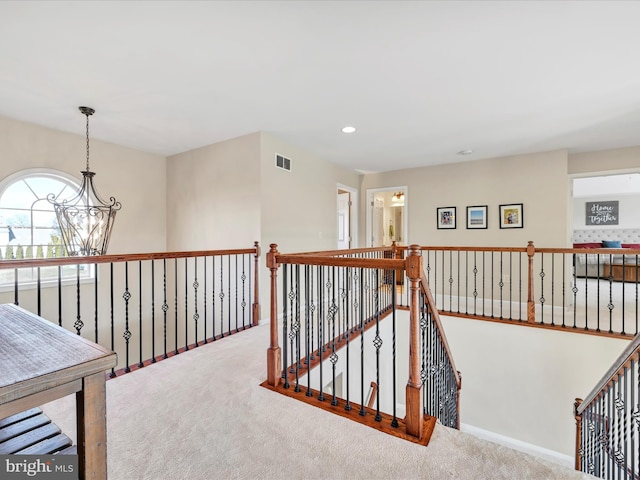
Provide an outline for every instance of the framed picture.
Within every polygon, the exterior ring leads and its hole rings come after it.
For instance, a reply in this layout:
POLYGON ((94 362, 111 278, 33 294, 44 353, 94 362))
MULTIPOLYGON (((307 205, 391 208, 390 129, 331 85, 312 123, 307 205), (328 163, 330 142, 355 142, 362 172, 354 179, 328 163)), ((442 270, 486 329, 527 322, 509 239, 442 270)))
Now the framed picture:
POLYGON ((456 207, 441 207, 437 209, 437 229, 456 229, 456 207))
POLYGON ((487 229, 487 205, 481 206, 466 206, 466 213, 467 229, 487 229))
POLYGON ((500 216, 500 228, 504 229, 507 228, 523 228, 523 203, 517 204, 507 204, 499 206, 500 216))

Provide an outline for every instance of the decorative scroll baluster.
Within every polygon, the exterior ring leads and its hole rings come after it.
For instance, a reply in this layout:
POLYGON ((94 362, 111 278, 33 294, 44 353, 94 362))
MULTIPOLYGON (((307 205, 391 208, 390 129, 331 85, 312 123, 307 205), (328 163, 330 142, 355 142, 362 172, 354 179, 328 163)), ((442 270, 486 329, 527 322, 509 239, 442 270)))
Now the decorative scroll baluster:
POLYGON ((185 343, 184 350, 187 351, 189 350, 188 341, 188 327, 189 323, 188 318, 189 317, 188 312, 188 285, 189 281, 188 276, 188 258, 185 257, 184 262, 184 310, 185 340, 184 338, 185 343))
MULTIPOLYGON (((219 286, 220 292, 219 290, 220 310, 220 337, 225 337, 224 322, 224 300, 225 296, 224 289, 224 282, 223 278, 224 270, 224 263, 222 258, 220 261, 220 281, 219 286)), ((286 362, 286 355, 284 358, 286 362)))
POLYGON ((167 313, 169 309, 169 306, 167 302, 167 268, 166 259, 163 259, 163 302, 162 306, 163 316, 163 359, 168 358, 167 347, 167 313))
POLYGON ((312 396, 311 383, 311 370, 312 350, 311 337, 312 335, 310 331, 312 322, 312 311, 311 309, 312 305, 310 288, 312 288, 310 284, 311 272, 312 266, 308 265, 305 265, 304 273, 305 283, 305 289, 304 294, 306 299, 305 304, 305 352, 306 355, 305 362, 307 369, 307 385, 306 396, 308 397, 312 396))
POLYGON ((284 381, 284 388, 289 388, 290 385, 288 379, 286 364, 288 351, 287 352, 288 330, 288 322, 289 318, 288 307, 289 302, 288 295, 289 294, 288 287, 288 282, 290 267, 288 264, 283 267, 283 286, 282 290, 283 294, 283 324, 282 328, 283 348, 283 355, 284 365, 281 374, 284 381))
POLYGON ((125 367, 124 371, 127 373, 131 371, 129 365, 129 342, 132 335, 131 331, 129 329, 129 303, 131 296, 129 289, 129 281, 128 266, 128 262, 125 262, 125 290, 123 294, 123 298, 125 302, 125 330, 123 334, 123 338, 125 339, 125 350, 126 352, 125 367))
POLYGON ((332 398, 331 405, 337 405, 336 386, 336 365, 338 361, 338 356, 336 352, 336 316, 338 312, 338 307, 336 303, 336 267, 331 267, 330 270, 332 287, 331 288, 331 304, 329 308, 329 314, 331 325, 331 351, 330 360, 332 364, 332 398))
MULTIPOLYGON (((294 337, 295 345, 295 351, 296 353, 294 358, 295 364, 296 381, 294 391, 299 392, 301 391, 299 383, 299 372, 302 365, 300 361, 301 357, 300 332, 301 323, 300 322, 300 265, 295 265, 295 309, 293 315, 292 333, 294 337)), ((292 352, 293 350, 293 344, 292 346, 292 352)))
POLYGON ((215 281, 216 277, 215 260, 215 255, 212 258, 212 288, 211 292, 212 300, 212 338, 214 342, 216 339, 216 300, 215 281))
POLYGON ((198 322, 199 318, 198 307, 198 289, 199 287, 197 266, 198 262, 198 257, 194 257, 194 279, 193 283, 194 295, 194 312, 193 316, 194 326, 194 338, 195 340, 194 347, 198 347, 198 322))
MULTIPOLYGON (((380 349, 383 344, 380 334, 379 324, 380 320, 380 309, 378 289, 375 289, 374 293, 373 293, 375 305, 375 310, 376 334, 373 343, 376 350, 376 383, 380 389, 380 349)), ((382 421, 382 417, 380 413, 380 396, 379 393, 376 397, 376 411, 375 420, 379 422, 382 421)), ((379 277, 379 269, 375 269, 376 285, 378 285, 379 277)))
MULTIPOLYGON (((242 300, 240 305, 242 310, 242 330, 248 328, 246 322, 246 307, 247 305, 245 293, 246 286, 245 281, 246 283, 247 276, 245 272, 245 261, 249 260, 246 255, 243 255, 242 259, 241 288, 242 300)), ((249 327, 251 326, 251 322, 249 322, 249 327)), ((250 273, 250 267, 249 270, 250 273)))

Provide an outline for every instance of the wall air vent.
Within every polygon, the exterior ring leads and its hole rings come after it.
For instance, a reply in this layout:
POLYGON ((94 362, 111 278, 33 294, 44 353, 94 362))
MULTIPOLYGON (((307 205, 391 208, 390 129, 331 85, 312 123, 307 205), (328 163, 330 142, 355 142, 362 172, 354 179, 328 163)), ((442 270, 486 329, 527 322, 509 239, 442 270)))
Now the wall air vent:
POLYGON ((291 161, 290 159, 278 154, 276 154, 276 167, 279 168, 289 171, 291 171, 291 161))

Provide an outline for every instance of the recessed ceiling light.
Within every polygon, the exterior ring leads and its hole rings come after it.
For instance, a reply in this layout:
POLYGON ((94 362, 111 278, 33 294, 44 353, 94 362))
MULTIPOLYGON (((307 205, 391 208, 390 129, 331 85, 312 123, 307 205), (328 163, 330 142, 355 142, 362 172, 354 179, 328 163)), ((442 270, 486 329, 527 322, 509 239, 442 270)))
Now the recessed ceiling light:
POLYGON ((469 155, 473 153, 473 150, 472 150, 466 149, 468 150, 462 150, 456 153, 459 155, 469 155))
POLYGON ((346 126, 341 129, 341 131, 344 133, 354 133, 356 130, 356 128, 352 126, 346 126))

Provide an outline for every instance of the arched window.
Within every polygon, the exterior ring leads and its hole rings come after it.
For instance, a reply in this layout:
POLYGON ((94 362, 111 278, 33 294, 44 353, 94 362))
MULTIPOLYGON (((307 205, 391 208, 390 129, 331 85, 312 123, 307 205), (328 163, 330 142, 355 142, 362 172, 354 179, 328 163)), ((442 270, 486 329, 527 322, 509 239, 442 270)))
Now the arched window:
MULTIPOLYGON (((52 204, 46 199, 50 193, 62 198, 72 196, 79 188, 78 182, 67 174, 53 170, 41 169, 31 169, 18 172, 0 181, 0 259, 45 258, 64 257, 65 253, 57 220, 52 204)), ((63 277, 71 274, 76 275, 76 267, 70 268, 65 267, 63 277)), ((29 281, 27 272, 20 272, 20 281, 29 281)), ((4 278, 9 272, 1 272, 0 284, 8 281, 4 278)), ((91 273, 87 271, 84 276, 91 273)))

